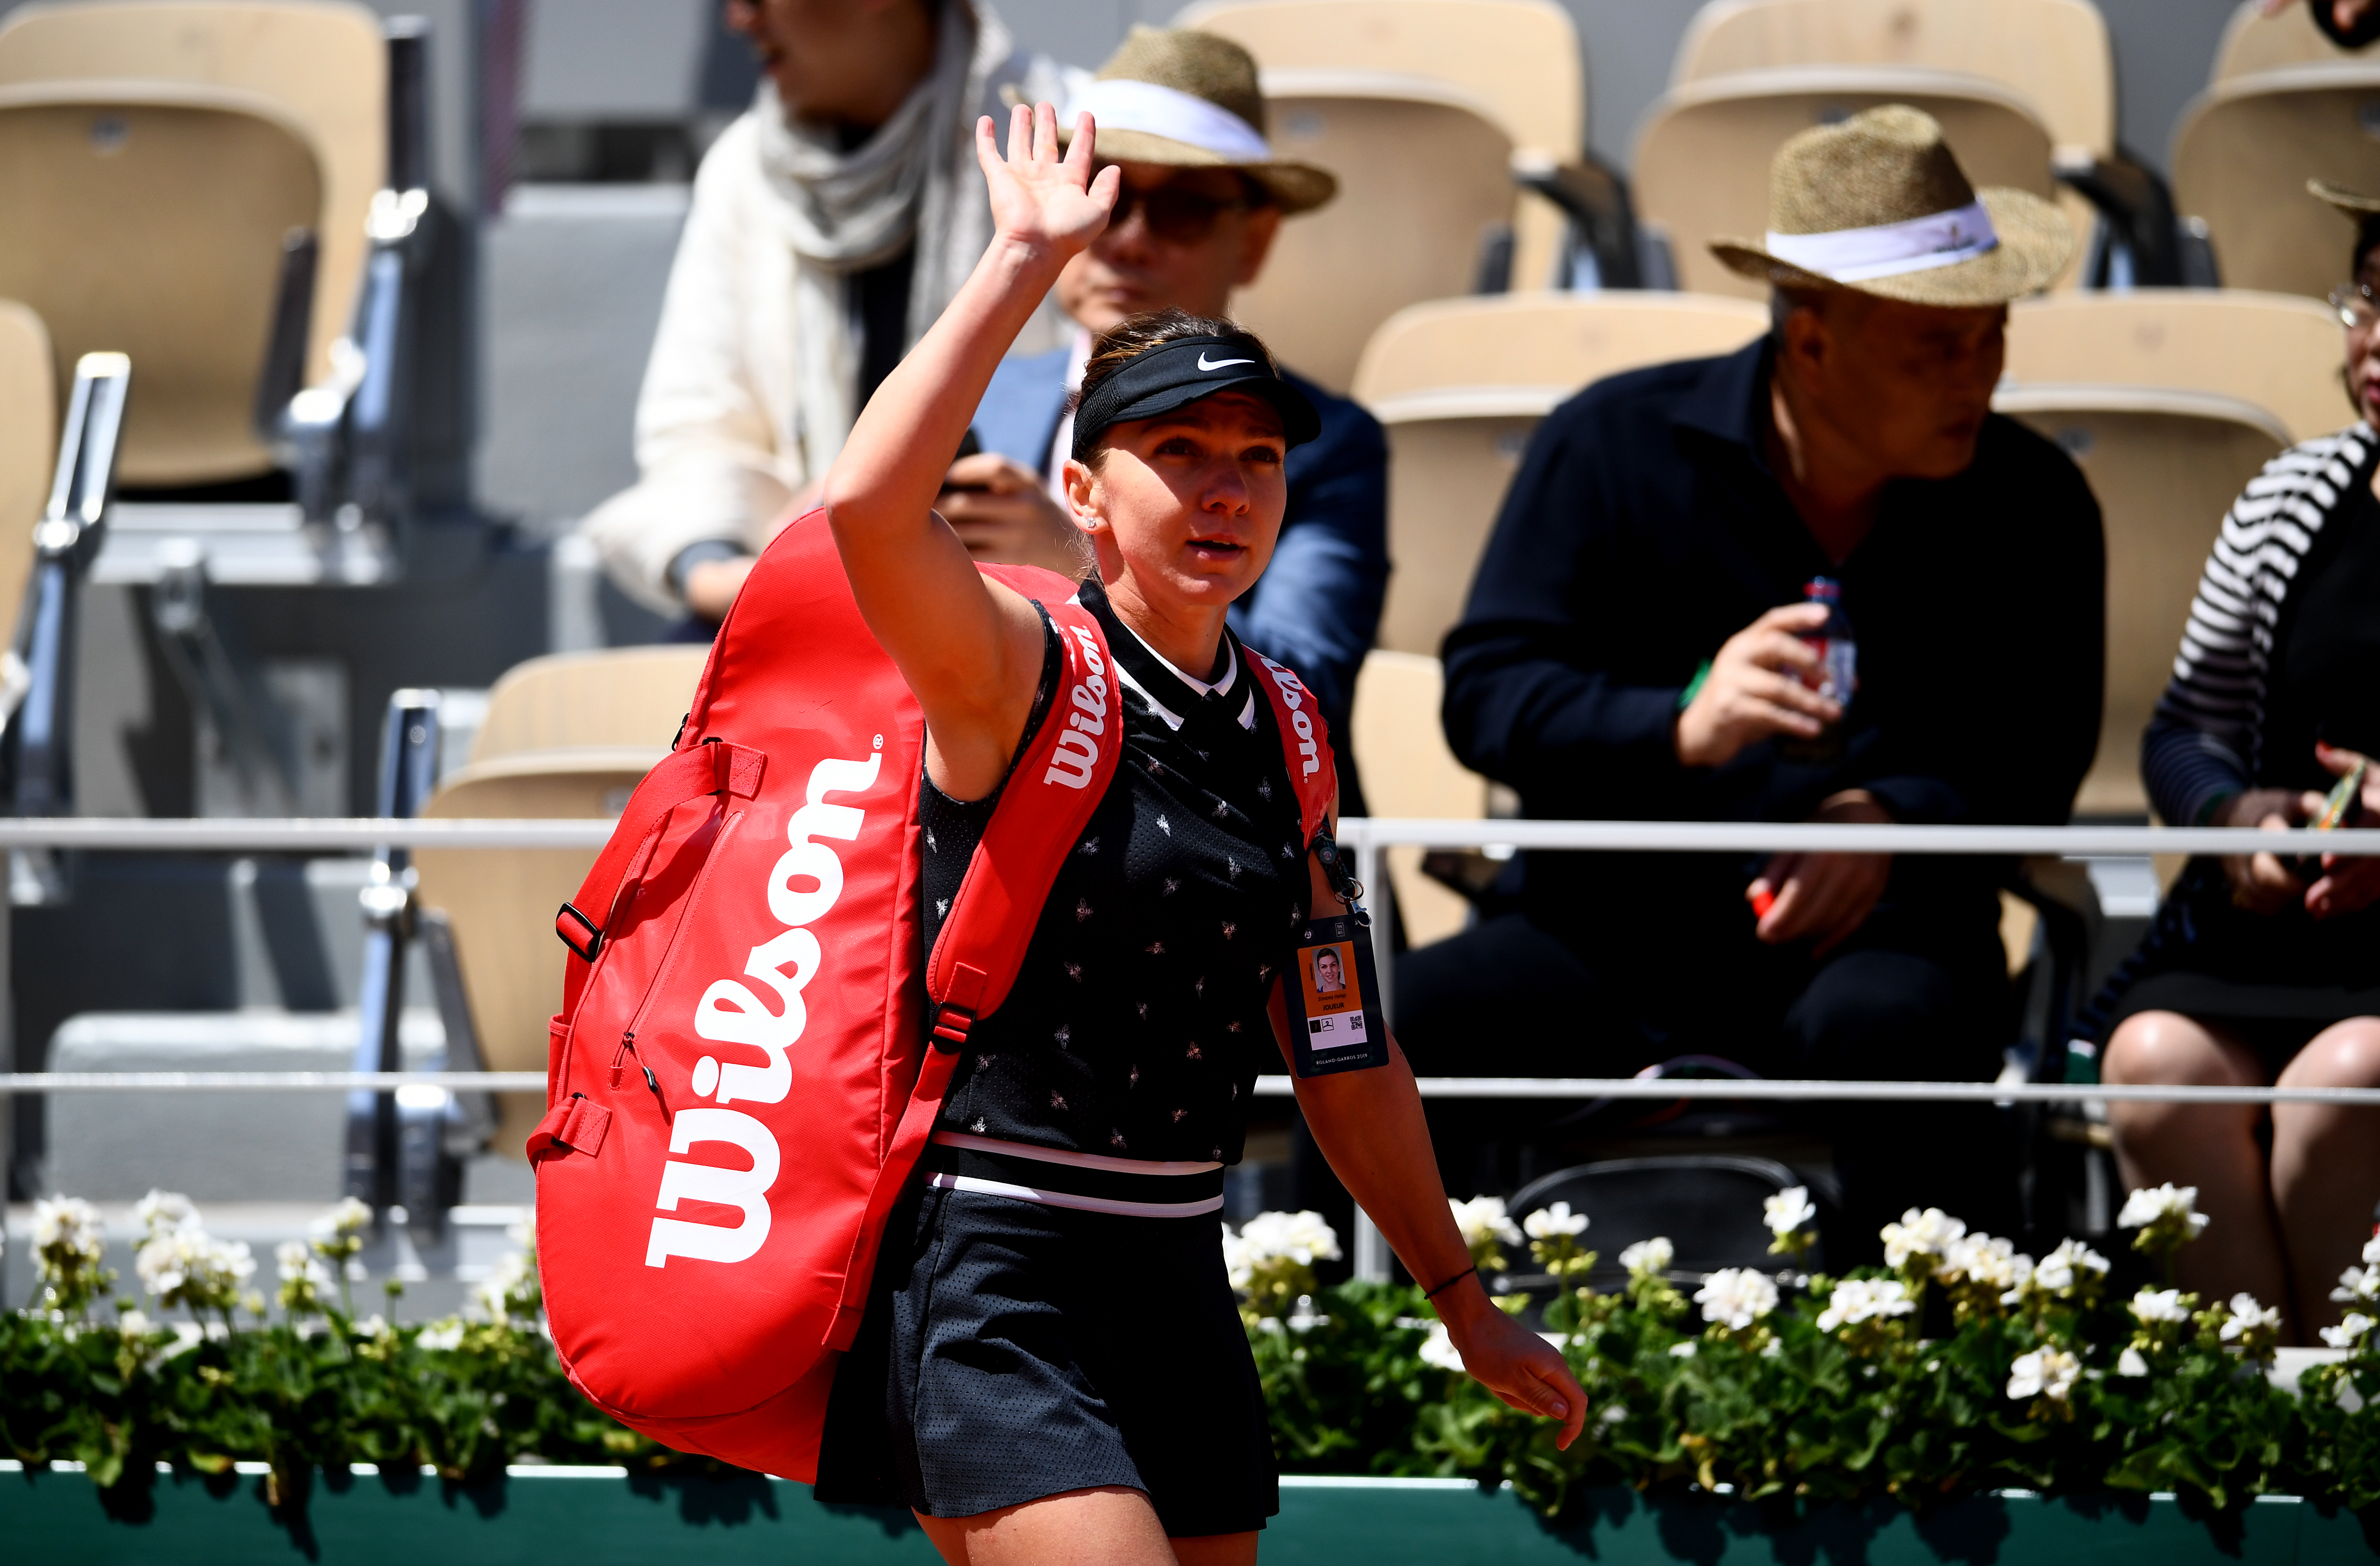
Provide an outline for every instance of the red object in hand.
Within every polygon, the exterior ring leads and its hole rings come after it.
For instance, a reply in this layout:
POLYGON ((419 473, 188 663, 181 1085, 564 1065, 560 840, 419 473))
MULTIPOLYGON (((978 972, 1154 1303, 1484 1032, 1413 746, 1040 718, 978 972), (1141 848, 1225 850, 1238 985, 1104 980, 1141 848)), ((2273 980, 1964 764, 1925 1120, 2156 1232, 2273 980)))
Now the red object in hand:
POLYGON ((1753 893, 1750 898, 1750 904, 1757 919, 1765 919, 1776 904, 1776 895, 1772 892, 1763 889, 1753 893))

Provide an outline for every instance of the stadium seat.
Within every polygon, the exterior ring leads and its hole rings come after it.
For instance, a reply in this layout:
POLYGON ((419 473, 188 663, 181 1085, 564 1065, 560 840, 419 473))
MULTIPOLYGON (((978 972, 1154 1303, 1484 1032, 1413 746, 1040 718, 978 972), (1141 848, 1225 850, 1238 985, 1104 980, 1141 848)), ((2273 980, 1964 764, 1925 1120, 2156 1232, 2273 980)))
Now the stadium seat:
MULTIPOLYGON (((1438 660, 1408 652, 1376 650, 1367 655, 1357 683, 1351 720, 1351 744, 1372 814, 1383 818, 1478 819, 1487 814, 1488 781, 1460 765, 1446 743, 1439 715, 1444 681, 1438 660)), ((1417 947, 1460 931, 1469 907, 1463 896, 1423 873, 1419 847, 1397 847, 1388 850, 1389 872, 1407 943, 1417 947)))
MULTIPOLYGON (((1791 1167, 1767 1158, 1706 1153, 1614 1159, 1557 1171, 1528 1184, 1508 1200, 1508 1210, 1516 1221, 1560 1200, 1590 1220, 1587 1240, 1600 1259, 1582 1281, 1601 1291, 1618 1289, 1628 1276, 1618 1256, 1631 1244, 1658 1237, 1670 1240, 1674 1251, 1666 1277, 1690 1288, 1709 1272, 1736 1266, 1771 1274, 1779 1266, 1764 1218, 1763 1201, 1789 1187, 1813 1184, 1791 1167)), ((1551 1280, 1534 1276, 1526 1261, 1517 1255, 1511 1287, 1543 1292, 1551 1280)), ((1825 1203, 1828 1196, 1821 1181, 1817 1199, 1825 1203)), ((1823 1266, 1823 1255, 1813 1253, 1812 1266, 1823 1266)))
MULTIPOLYGON (((1564 164, 1579 159, 1585 146, 1586 96, 1583 54, 1571 15, 1547 0, 1208 0, 1183 10, 1175 23, 1224 35, 1248 49, 1267 73, 1268 94, 1287 84, 1274 78, 1280 71, 1349 70, 1402 75, 1452 85, 1482 101, 1511 139, 1517 156, 1564 164)), ((1558 286, 1564 218, 1552 203, 1524 194, 1514 213, 1513 287, 1558 286)))
POLYGON ((2226 285, 2322 297, 2349 276, 2352 230, 2332 209, 2305 191, 2308 178, 2318 178, 2359 191, 2380 191, 2380 59, 2360 56, 2339 61, 2287 67, 2220 79, 2186 110, 2175 136, 2171 162, 2177 208, 2205 222, 2226 285))
POLYGON ((2138 775, 2140 737, 2169 677, 2192 594, 2224 515, 2250 478, 2292 441, 2289 432, 2272 414, 2245 401, 2211 393, 2132 386, 2039 384, 2002 387, 1994 407, 2058 443, 2082 469, 2102 506, 2107 544, 2107 631, 2101 741, 2073 808, 2080 817, 2144 818, 2149 807, 2138 775))
MULTIPOLYGON (((495 685, 469 763, 443 782, 423 815, 439 819, 617 817, 642 775, 666 753, 690 701, 708 648, 655 647, 542 657, 516 667, 495 685)), ((416 855, 421 902, 448 914, 485 1062, 491 1071, 541 1070, 546 1064, 547 1020, 560 1006, 563 952, 551 933, 555 910, 577 892, 598 850, 424 850, 416 855)), ((536 1096, 510 1095, 499 1098, 503 1119, 493 1146, 515 1158, 544 1107, 536 1096)))
POLYGON ((1512 218, 1512 141, 1484 101, 1463 89, 1420 78, 1355 70, 1269 71, 1266 80, 1272 144, 1280 155, 1326 167, 1340 178, 1340 196, 1329 207, 1284 225, 1261 279, 1234 297, 1233 314, 1266 339, 1284 364, 1336 393, 1347 393, 1366 341, 1393 312, 1412 303, 1473 293, 1485 254, 1504 236, 1512 218))
POLYGON ((2265 16, 2256 0, 2241 0, 2219 40, 2210 83, 2295 66, 2338 63, 2356 59, 2355 54, 2340 50, 2314 24, 2308 4, 2292 4, 2274 16, 2265 16))
POLYGON ((0 192, 13 216, 0 251, 0 292, 31 302, 51 324, 62 387, 79 353, 98 347, 132 353, 140 377, 122 454, 124 481, 137 485, 200 483, 262 473, 273 464, 249 426, 286 231, 311 231, 321 245, 305 366, 310 382, 331 374, 331 343, 346 330, 367 247, 366 216, 386 166, 386 49, 378 19, 363 6, 310 1, 126 0, 122 3, 24 6, 0 25, 0 192))
POLYGON ((50 341, 39 315, 21 304, 0 299, 0 611, 12 627, 32 565, 31 530, 49 495, 57 447, 57 403, 50 341))
POLYGON ((1692 291, 1765 298, 1767 285, 1731 272, 1708 253, 1707 241, 1721 235, 1757 236, 1766 230, 1770 162, 1780 144, 1796 132, 1880 104, 1898 103, 1919 108, 1937 119, 1967 176, 1977 186, 2010 186, 2052 200, 2051 134, 2033 103, 2000 83, 1973 74, 1900 67, 1824 66, 1751 70, 1681 82, 1652 107, 1638 135, 1633 160, 1635 205, 1644 222, 1667 237, 1681 287, 1692 291))
POLYGON ((1375 335, 1355 375, 1354 395, 1387 426, 1391 461, 1390 548, 1395 566, 1377 643, 1390 650, 1435 656, 1445 634, 1460 616, 1474 569, 1531 431, 1547 411, 1584 385, 1612 373, 1662 361, 1731 351, 1767 329, 1767 310, 1742 300, 1682 295, 1622 292, 1451 300, 1413 307, 1397 314, 1375 335))
POLYGON ((2013 383, 2062 382, 2121 383, 2216 394, 2238 398, 2272 414, 2297 442, 2342 428, 2356 417, 2340 382, 2341 327, 2329 308, 2297 296, 2237 290, 2155 289, 2125 293, 2070 292, 2019 301, 2011 307, 2006 374, 2013 383))
MULTIPOLYGON (((2118 152, 2113 51, 2105 19, 2087 0, 1717 0, 1697 12, 1680 46, 1670 85, 1754 70, 1826 67, 1909 67, 1965 73, 1998 82, 2034 107, 2062 156, 2107 161, 2118 152)), ((2057 195, 2079 236, 2090 233, 2094 211, 2089 200, 2070 188, 2057 195)), ((2070 286, 2085 261, 2081 249, 2054 287, 2070 286)))
POLYGON ((1717 0, 1695 14, 1679 48, 1671 85, 1749 71, 1818 66, 1896 67, 1962 72, 1999 82, 2034 106, 2057 144, 2080 146, 2100 154, 2113 151, 2116 134, 2116 103, 2112 49, 2105 19, 2088 0, 1717 0))

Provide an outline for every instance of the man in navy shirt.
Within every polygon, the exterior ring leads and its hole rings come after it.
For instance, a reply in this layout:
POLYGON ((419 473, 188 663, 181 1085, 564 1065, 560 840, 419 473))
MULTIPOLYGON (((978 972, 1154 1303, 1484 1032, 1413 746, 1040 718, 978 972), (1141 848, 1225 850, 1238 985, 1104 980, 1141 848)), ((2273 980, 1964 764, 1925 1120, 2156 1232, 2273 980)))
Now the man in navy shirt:
MULTIPOLYGON (((2104 564, 2098 510, 2080 472, 2054 445, 1988 409, 2004 358, 2005 301, 2046 285, 2071 249, 2056 209, 2023 193, 1970 188, 1930 117, 1888 107, 1795 137, 1779 154, 1767 240, 1715 247, 1727 261, 1779 288, 1773 334, 1729 357, 1656 367, 1597 383, 1553 412, 1534 435, 1446 653, 1446 733, 1463 762, 1515 789, 1534 819, 2063 824, 2099 737, 2104 564), (1803 594, 1814 577, 1834 578, 1856 643, 1857 686, 1845 703, 1822 696, 1816 635, 1829 613, 1803 594)), ((1492 914, 1464 934, 1410 953, 1398 970, 1398 1033, 1419 1074, 1621 1075, 1683 1054, 1722 1055, 1770 1075, 1990 1081, 2013 1031, 1996 892, 2009 866, 1968 856, 1529 854, 1492 914)), ((2014 1180, 1990 1111, 1852 1105, 1832 1118, 1848 1218, 1827 1259, 1846 1266, 1903 1207, 1936 1205, 2004 1235, 2014 1220, 2014 1180)), ((1515 1126, 1454 1111, 1440 1143, 1455 1189, 1472 1186, 1479 1139, 1515 1126)))
MULTIPOLYGON (((992 379, 972 425, 982 453, 958 460, 937 507, 980 558, 1049 565, 1080 577, 1089 557, 1062 503, 1062 462, 1072 440, 1066 401, 1079 382, 1092 336, 1129 316, 1172 307, 1203 317, 1228 317, 1231 292, 1256 280, 1282 219, 1324 204, 1336 191, 1328 172, 1273 158, 1263 139, 1264 109, 1254 62, 1236 43, 1202 31, 1136 30, 1061 121, 1087 107, 1097 121, 1101 162, 1121 164, 1124 182, 1109 228, 1061 274, 1056 297, 1080 330, 1067 348, 1006 360, 992 379)), ((1335 736, 1343 736, 1356 676, 1374 638, 1387 584, 1385 442, 1378 424, 1356 405, 1287 372, 1321 417, 1320 436, 1290 451, 1285 465, 1289 505, 1275 554, 1255 590, 1232 606, 1230 625, 1249 646, 1293 667, 1315 692, 1335 736)), ((1343 738, 1340 747, 1343 811, 1362 811, 1343 738)))

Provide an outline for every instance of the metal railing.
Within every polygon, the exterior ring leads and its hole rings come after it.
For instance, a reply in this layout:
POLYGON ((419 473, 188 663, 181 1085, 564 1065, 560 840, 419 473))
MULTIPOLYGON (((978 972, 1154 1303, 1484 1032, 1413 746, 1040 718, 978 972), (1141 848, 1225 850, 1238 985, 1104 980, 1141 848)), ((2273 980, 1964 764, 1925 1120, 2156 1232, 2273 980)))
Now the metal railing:
MULTIPOLYGON (((2380 856, 2380 832, 2132 827, 2002 827, 1346 818, 1337 838, 1356 856, 1357 878, 1386 905, 1385 853, 1390 846, 1728 853, 1836 852, 2083 858, 2254 853, 2380 856)), ((0 819, 0 850, 73 849, 90 852, 238 851, 327 854, 386 849, 582 849, 601 847, 614 828, 610 819, 0 819)), ((2131 1101, 2220 1104, 2327 1103, 2380 1107, 2380 1090, 2139 1085, 1627 1078, 1424 1077, 1417 1084, 1425 1098, 1455 1099, 2063 1103, 2131 1101)), ((542 1092, 545 1074, 528 1072, 152 1072, 0 1074, 0 1097, 33 1093, 189 1092, 542 1092)), ((1354 1248, 1359 1276, 1387 1277, 1387 1254, 1378 1231, 1359 1210, 1354 1248)), ((1374 921, 1375 950, 1384 977, 1392 973, 1389 919, 1374 921)), ((1291 1077, 1259 1076, 1257 1097, 1291 1098, 1291 1077)), ((1392 985, 1383 984, 1383 1001, 1393 1010, 1392 985)))

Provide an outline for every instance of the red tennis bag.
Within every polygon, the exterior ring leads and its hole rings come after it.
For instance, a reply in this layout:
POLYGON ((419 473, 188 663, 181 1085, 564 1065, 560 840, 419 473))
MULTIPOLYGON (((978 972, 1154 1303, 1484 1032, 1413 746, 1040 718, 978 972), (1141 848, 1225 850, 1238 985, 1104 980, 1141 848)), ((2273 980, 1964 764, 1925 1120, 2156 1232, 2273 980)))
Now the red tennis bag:
POLYGON ((878 1238, 925 1145, 970 1024, 1004 1000, 1055 874, 1113 774, 1118 699, 1099 628, 1062 576, 1028 567, 985 567, 986 574, 1042 602, 1061 630, 1066 667, 1055 705, 997 806, 919 985, 917 799, 924 734, 920 707, 860 617, 822 512, 811 512, 784 529, 762 555, 719 634, 674 750, 638 787, 603 854, 556 925, 568 946, 564 1009, 551 1024, 548 1113, 528 1144, 536 1169, 538 1254, 552 1337, 572 1379, 600 1408, 671 1447, 811 1480, 832 1369, 864 1313, 878 1238), (930 1049, 921 1006, 936 1005, 930 1049))

